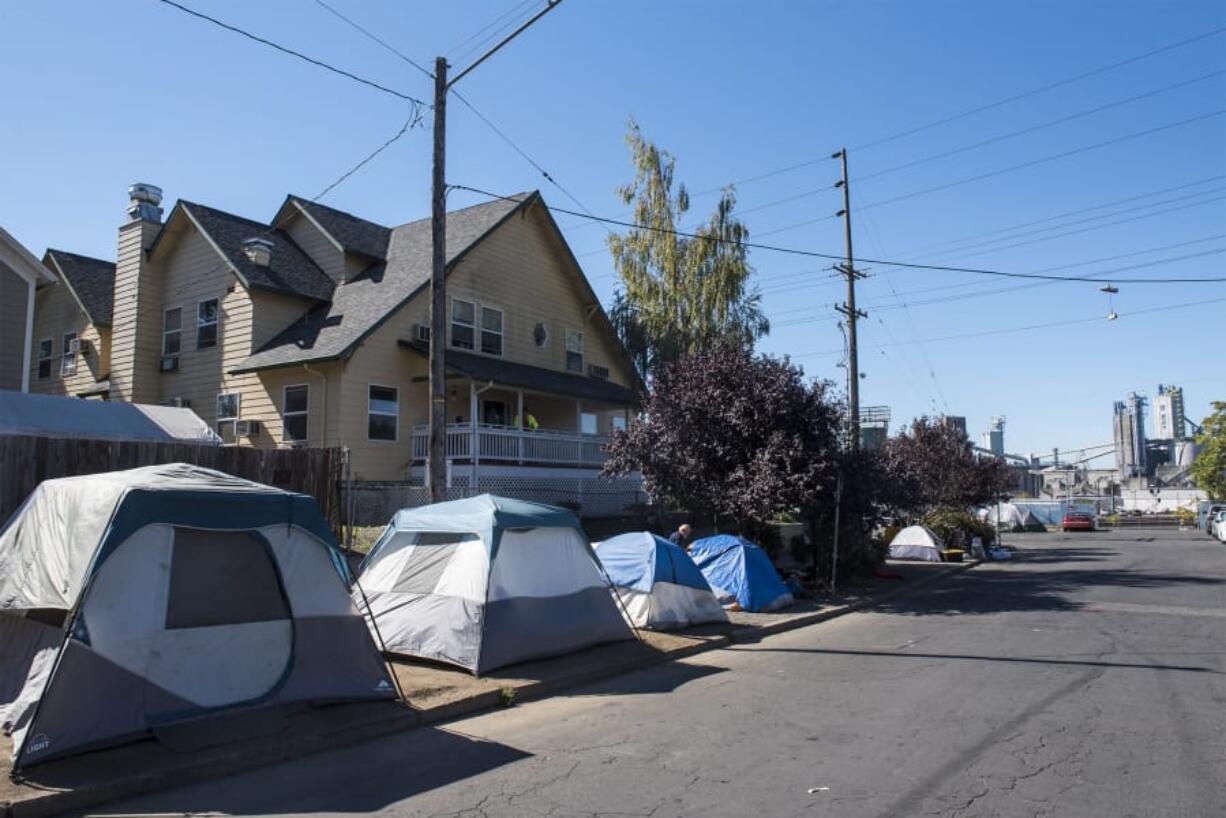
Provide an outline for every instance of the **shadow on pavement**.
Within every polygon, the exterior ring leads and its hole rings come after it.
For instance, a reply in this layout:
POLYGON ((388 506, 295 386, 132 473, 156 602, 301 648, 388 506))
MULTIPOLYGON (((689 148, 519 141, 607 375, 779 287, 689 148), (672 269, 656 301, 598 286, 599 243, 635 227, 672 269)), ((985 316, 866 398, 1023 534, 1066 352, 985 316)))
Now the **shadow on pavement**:
POLYGON ((1118 551, 1103 549, 1079 548, 1048 548, 1038 551, 1021 551, 1019 560, 1028 563, 1098 562, 1108 560, 1119 555, 1118 551))
MULTIPOLYGON (((1213 668, 1201 666, 1167 665, 1147 663, 1112 662, 1089 660, 1032 658, 1005 656, 989 656, 966 654, 942 654, 905 651, 885 651, 842 649, 801 648, 753 648, 752 652, 790 653, 858 657, 930 659, 981 662, 995 662, 1114 669, 1134 669, 1204 673, 1222 675, 1220 671, 1213 668)), ((733 647, 728 650, 747 650, 743 648, 733 647)))
POLYGON ((152 794, 114 808, 102 807, 95 815, 132 815, 222 813, 234 814, 345 813, 371 812, 416 795, 491 771, 505 765, 532 757, 529 753, 495 742, 481 740, 442 729, 425 727, 322 755, 298 760, 277 768, 280 781, 294 783, 290 786, 270 786, 268 774, 222 779, 170 792, 152 794))
POLYGON ((1036 568, 1036 563, 1056 565, 1062 562, 1093 562, 1082 558, 1071 560, 1043 560, 1028 556, 1012 564, 996 564, 995 570, 975 572, 973 576, 957 575, 944 582, 927 587, 920 593, 883 600, 871 608, 877 612, 908 616, 941 616, 1048 611, 1077 611, 1089 604, 1070 598, 1072 594, 1096 587, 1111 587, 1137 589, 1173 586, 1205 586, 1226 585, 1226 578, 1186 574, 1163 574, 1125 569, 1103 569, 1085 568, 1025 570, 1036 568))
POLYGON ((558 694, 571 696, 609 695, 614 696, 665 693, 670 693, 690 682, 727 671, 727 668, 681 662, 674 662, 651 666, 634 673, 616 676, 558 694))

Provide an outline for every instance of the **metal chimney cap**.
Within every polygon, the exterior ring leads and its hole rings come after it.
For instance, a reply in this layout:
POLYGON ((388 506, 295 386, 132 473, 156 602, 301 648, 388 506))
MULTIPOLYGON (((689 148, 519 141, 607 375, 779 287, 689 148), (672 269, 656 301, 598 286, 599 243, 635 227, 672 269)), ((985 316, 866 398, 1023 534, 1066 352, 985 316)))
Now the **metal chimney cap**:
POLYGON ((249 261, 260 266, 269 266, 275 242, 263 237, 252 237, 242 241, 242 249, 249 261))
POLYGON ((160 205, 163 195, 162 189, 158 186, 146 183, 134 183, 128 187, 128 193, 131 200, 135 202, 146 202, 156 206, 160 205))

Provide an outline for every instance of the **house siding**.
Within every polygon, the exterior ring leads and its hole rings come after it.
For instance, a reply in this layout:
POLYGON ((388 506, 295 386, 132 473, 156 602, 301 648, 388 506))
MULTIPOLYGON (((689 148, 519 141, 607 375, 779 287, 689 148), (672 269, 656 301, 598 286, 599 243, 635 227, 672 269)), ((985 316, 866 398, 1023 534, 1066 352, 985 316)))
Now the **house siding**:
POLYGON ((257 350, 304 315, 311 308, 312 303, 303 299, 261 291, 251 291, 252 309, 252 351, 257 350))
POLYGON ((109 374, 111 331, 106 328, 96 328, 90 322, 66 284, 62 281, 39 288, 36 293, 34 328, 31 353, 30 393, 72 396, 95 390, 96 382, 109 374), (68 333, 74 333, 89 346, 77 358, 77 370, 75 375, 64 377, 60 373, 63 344, 63 336, 68 333), (38 349, 40 340, 52 339, 52 363, 50 377, 38 379, 38 349))
POLYGON ((145 258, 146 250, 161 227, 158 223, 143 221, 128 223, 120 227, 114 289, 111 347, 112 399, 142 403, 155 402, 158 389, 157 379, 161 340, 161 311, 162 293, 155 267, 145 258))
POLYGON ((27 307, 29 296, 29 283, 5 264, 0 261, 0 389, 21 390, 25 350, 27 307))
MULTIPOLYGON (((608 367, 610 382, 632 388, 633 379, 614 338, 595 314, 588 317, 589 302, 575 280, 575 273, 560 243, 538 206, 513 217, 471 250, 447 278, 449 322, 453 298, 458 298, 504 310, 504 359, 566 372, 565 330, 569 329, 584 333, 584 376, 589 365, 608 367), (549 340, 543 348, 535 345, 534 328, 541 322, 548 328, 549 340)), ((428 323, 428 298, 422 293, 406 307, 412 317, 409 323, 428 323)))
POLYGON ((306 217, 300 214, 291 219, 283 229, 287 232, 296 244, 314 261, 329 278, 338 283, 345 280, 346 272, 346 262, 345 255, 328 236, 306 217))
MULTIPOLYGON (((503 310, 504 360, 566 372, 565 329, 584 332, 584 364, 608 367, 610 381, 632 388, 633 378, 611 333, 586 315, 588 306, 563 248, 543 214, 535 208, 521 216, 514 216, 469 252, 447 277, 448 299, 456 297, 503 310), (543 348, 536 345, 533 335, 537 322, 546 324, 550 338, 543 348)), ((399 348, 398 340, 413 338, 413 325, 428 323, 428 292, 423 291, 387 320, 359 346, 345 364, 340 393, 340 432, 344 443, 352 448, 355 480, 403 480, 411 460, 411 427, 428 422, 427 362, 420 354, 399 348), (371 383, 399 389, 399 438, 397 442, 367 441, 367 389, 371 383)), ((524 400, 543 428, 575 430, 579 405, 572 398, 529 396, 524 400)), ((447 422, 469 417, 470 400, 467 380, 447 381, 447 422)), ((601 434, 609 432, 616 409, 610 405, 583 401, 584 410, 599 413, 601 434)), ((499 396, 516 409, 506 389, 499 396)))

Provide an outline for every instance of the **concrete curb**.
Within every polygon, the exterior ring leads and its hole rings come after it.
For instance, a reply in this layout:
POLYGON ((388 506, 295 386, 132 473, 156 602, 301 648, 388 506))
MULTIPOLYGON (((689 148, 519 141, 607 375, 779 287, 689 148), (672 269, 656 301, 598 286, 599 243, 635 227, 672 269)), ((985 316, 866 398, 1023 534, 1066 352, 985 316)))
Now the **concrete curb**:
MULTIPOLYGON (((395 717, 341 727, 313 734, 240 746, 235 749, 169 769, 134 775, 83 789, 48 791, 40 796, 1 804, 3 818, 44 818, 70 812, 78 812, 94 806, 248 771, 256 768, 366 742, 412 728, 451 721, 504 707, 501 691, 488 691, 426 710, 405 710, 395 717)), ((593 668, 515 688, 517 702, 539 699, 639 669, 667 663, 734 644, 756 641, 764 637, 813 625, 872 607, 909 594, 977 566, 981 561, 973 560, 913 582, 894 591, 771 624, 743 626, 726 635, 714 636, 678 649, 593 668)))

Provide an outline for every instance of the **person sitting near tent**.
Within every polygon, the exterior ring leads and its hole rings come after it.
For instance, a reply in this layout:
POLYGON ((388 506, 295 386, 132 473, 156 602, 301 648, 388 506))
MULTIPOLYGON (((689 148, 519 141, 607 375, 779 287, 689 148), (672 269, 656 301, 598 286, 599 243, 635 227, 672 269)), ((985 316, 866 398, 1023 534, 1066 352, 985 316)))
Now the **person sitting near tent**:
POLYGON ((681 547, 688 552, 693 541, 691 524, 683 523, 669 537, 670 542, 681 547))
POLYGON ((524 423, 521 424, 521 419, 517 414, 513 426, 516 428, 526 429, 530 431, 537 431, 539 428, 539 423, 529 408, 525 407, 524 414, 524 423))

